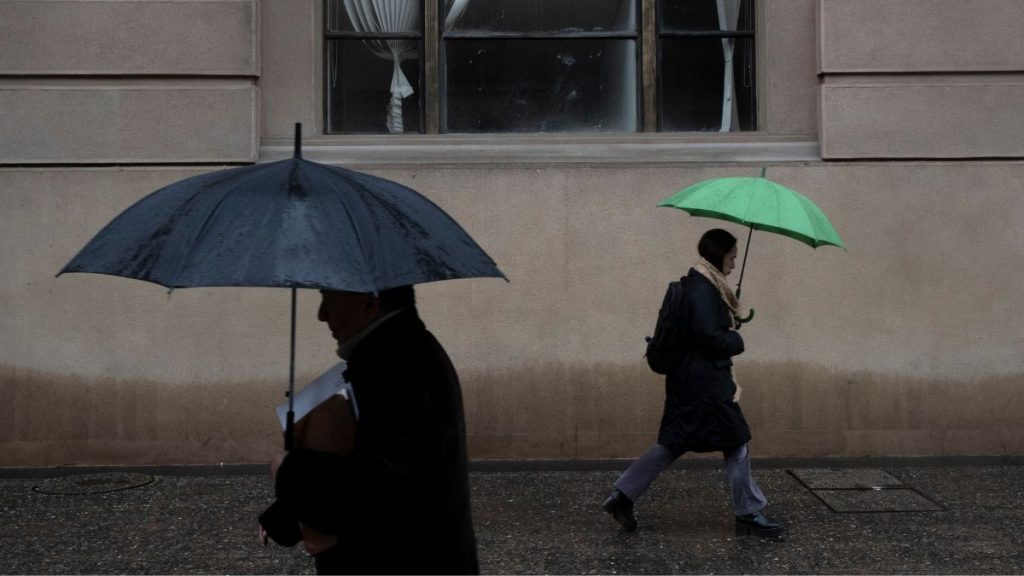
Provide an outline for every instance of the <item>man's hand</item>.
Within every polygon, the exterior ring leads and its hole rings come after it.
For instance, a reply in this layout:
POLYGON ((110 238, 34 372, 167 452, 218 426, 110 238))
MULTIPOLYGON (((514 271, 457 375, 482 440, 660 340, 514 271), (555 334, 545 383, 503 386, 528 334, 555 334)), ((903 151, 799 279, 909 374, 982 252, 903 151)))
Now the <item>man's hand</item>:
POLYGON ((337 537, 333 535, 321 533, 313 529, 303 525, 301 529, 303 537, 303 544, 307 553, 312 556, 324 551, 332 547, 337 544, 337 537))
MULTIPOLYGON (((321 533, 304 525, 300 524, 303 540, 303 544, 306 551, 309 555, 315 555, 328 549, 337 544, 337 537, 334 535, 321 533)), ((287 454, 285 451, 276 455, 271 464, 271 474, 274 479, 287 454)), ((266 531, 261 524, 258 531, 258 540, 262 546, 266 546, 268 541, 268 536, 266 531)))

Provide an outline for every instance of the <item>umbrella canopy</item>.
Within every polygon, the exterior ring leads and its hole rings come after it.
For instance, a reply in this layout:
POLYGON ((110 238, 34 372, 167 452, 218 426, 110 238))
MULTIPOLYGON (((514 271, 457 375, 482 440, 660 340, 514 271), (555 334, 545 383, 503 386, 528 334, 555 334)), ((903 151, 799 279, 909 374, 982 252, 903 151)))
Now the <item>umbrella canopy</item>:
POLYGON ((797 192, 763 177, 763 172, 761 177, 731 177, 706 180, 688 187, 663 201, 658 205, 681 209, 694 216, 708 217, 734 222, 756 229, 783 235, 797 240, 814 248, 824 245, 832 245, 845 249, 845 245, 827 217, 811 200, 797 192))
MULTIPOLYGON (((766 168, 762 168, 761 177, 729 177, 706 180, 683 189, 663 201, 658 205, 681 209, 693 216, 714 218, 748 226, 749 231, 736 294, 738 298, 741 294, 743 277, 753 229, 761 230, 789 237, 815 248, 824 245, 833 245, 845 250, 845 245, 827 217, 810 199, 795 191, 765 178, 766 168)), ((752 308, 747 318, 737 319, 742 323, 753 319, 754 312, 752 308)))
POLYGON ((301 125, 296 124, 295 157, 287 160, 223 170, 188 178, 153 192, 120 214, 104 228, 59 272, 90 272, 144 280, 171 288, 224 286, 291 287, 291 344, 285 449, 292 447, 294 420, 296 288, 312 288, 356 292, 378 292, 388 288, 456 278, 505 277, 494 262, 460 226, 437 205, 411 189, 391 181, 347 169, 315 163, 301 158, 301 125))
POLYGON ((302 287, 372 293, 391 287, 458 278, 504 276, 484 250, 443 210, 417 192, 389 180, 338 167, 325 165, 297 158, 224 170, 188 178, 156 191, 124 211, 99 232, 60 272, 91 272, 145 280, 171 288, 218 286, 302 287))

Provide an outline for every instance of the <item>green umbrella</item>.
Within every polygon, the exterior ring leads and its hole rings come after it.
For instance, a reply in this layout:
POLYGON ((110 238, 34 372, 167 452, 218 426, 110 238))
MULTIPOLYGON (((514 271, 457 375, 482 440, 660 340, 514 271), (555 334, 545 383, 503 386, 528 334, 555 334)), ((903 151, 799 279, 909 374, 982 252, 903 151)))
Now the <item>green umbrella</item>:
POLYGON ((762 168, 761 177, 729 177, 706 180, 685 188, 658 204, 683 210, 694 216, 708 217, 737 223, 750 227, 736 296, 740 295, 744 270, 752 233, 755 229, 787 236, 815 248, 824 245, 833 245, 845 250, 845 245, 826 216, 811 200, 799 193, 765 178, 766 169, 762 168))

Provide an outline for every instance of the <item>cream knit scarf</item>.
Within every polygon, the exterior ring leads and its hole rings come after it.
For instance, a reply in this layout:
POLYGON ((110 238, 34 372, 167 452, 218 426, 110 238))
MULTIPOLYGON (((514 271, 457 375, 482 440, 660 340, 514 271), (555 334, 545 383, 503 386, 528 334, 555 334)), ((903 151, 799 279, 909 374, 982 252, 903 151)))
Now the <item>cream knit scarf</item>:
MULTIPOLYGON (((700 256, 694 268, 696 270, 711 282, 717 289, 723 301, 730 311, 730 327, 734 329, 738 327, 738 318, 742 317, 742 310, 740 302, 733 291, 727 283, 725 277, 718 268, 700 256)), ((736 390, 732 399, 737 403, 742 393, 742 389, 736 380, 731 365, 730 368, 730 375, 735 385, 736 390)))
POLYGON ((714 284, 718 290, 723 301, 730 310, 730 316, 731 328, 736 328, 738 325, 737 318, 741 317, 742 309, 739 301, 732 289, 728 285, 724 276, 718 268, 702 257, 700 257, 694 268, 701 274, 714 284))

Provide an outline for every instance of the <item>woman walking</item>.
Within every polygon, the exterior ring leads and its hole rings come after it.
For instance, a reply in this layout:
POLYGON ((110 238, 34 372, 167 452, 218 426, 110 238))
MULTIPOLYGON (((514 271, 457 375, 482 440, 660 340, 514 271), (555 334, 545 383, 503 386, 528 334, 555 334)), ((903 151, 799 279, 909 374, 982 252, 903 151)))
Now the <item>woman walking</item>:
POLYGON ((633 512, 633 504, 663 470, 686 452, 704 452, 721 451, 724 455, 737 535, 754 534, 770 536, 781 534, 784 524, 763 514, 767 500, 752 476, 747 445, 752 436, 738 403, 740 391, 732 375, 732 357, 744 352, 744 343, 738 332, 739 302, 724 278, 734 269, 737 252, 736 238, 726 230, 712 229, 704 234, 698 244, 699 260, 684 279, 684 300, 681 308, 685 324, 685 352, 681 363, 666 376, 666 400, 657 443, 630 466, 614 484, 615 488, 602 507, 627 531, 635 531, 637 524, 633 512))

